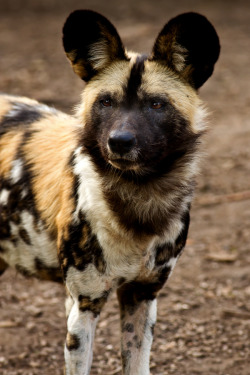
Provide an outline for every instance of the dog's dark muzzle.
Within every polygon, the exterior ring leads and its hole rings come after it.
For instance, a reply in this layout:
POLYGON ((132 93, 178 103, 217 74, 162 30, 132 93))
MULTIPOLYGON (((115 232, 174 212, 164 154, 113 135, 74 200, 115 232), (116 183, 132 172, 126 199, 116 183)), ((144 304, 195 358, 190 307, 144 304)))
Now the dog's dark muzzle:
POLYGON ((122 156, 129 153, 135 146, 136 144, 136 139, 133 133, 126 131, 113 131, 112 133, 111 131, 108 141, 108 145, 112 153, 122 156))

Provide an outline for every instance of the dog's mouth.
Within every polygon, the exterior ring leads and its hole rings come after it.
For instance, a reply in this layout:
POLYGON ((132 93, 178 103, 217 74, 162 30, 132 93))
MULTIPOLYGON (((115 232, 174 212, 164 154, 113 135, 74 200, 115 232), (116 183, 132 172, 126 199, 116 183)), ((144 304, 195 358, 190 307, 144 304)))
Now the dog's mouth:
POLYGON ((112 152, 109 147, 108 149, 107 158, 109 163, 115 168, 123 171, 127 171, 131 170, 135 171, 139 169, 140 165, 139 159, 138 156, 138 149, 134 148, 128 152, 124 152, 123 150, 117 150, 116 152, 112 152))
POLYGON ((109 158, 109 163, 114 167, 117 169, 124 171, 133 170, 133 171, 137 171, 139 168, 140 167, 138 163, 134 161, 126 159, 127 158, 109 158))

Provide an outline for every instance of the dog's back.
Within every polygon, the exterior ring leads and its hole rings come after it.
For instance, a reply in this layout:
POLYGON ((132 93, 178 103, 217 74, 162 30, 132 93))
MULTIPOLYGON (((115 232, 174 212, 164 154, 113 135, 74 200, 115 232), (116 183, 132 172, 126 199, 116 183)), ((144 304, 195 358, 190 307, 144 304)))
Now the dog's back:
POLYGON ((74 136, 77 122, 69 116, 30 99, 6 95, 0 95, 0 227, 0 255, 2 272, 7 265, 13 266, 25 275, 54 280, 62 282, 56 247, 56 217, 62 204, 62 190, 67 188, 67 183, 71 178, 67 168, 69 158, 76 141, 74 136))

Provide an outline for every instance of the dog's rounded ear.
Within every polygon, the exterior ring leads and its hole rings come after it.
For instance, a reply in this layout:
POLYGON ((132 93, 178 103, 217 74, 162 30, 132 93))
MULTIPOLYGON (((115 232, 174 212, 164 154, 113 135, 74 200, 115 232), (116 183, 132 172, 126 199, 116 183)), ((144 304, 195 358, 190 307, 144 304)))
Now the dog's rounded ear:
POLYGON ((96 74, 115 60, 119 60, 126 59, 123 45, 119 36, 114 26, 103 16, 93 11, 87 10, 77 10, 70 14, 65 23, 63 30, 63 44, 66 54, 69 59, 76 74, 78 74, 83 80, 88 81, 96 74))
POLYGON ((182 14, 170 20, 164 27, 156 39, 153 49, 151 59, 167 66, 182 77, 197 90, 212 74, 215 63, 219 57, 220 49, 219 38, 212 24, 203 15, 191 12, 182 14))

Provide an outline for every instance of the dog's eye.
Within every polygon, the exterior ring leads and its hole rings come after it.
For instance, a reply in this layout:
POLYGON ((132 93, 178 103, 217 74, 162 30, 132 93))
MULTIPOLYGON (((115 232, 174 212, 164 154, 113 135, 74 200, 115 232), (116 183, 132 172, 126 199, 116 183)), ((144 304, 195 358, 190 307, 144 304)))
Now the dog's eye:
POLYGON ((163 107, 163 103, 156 101, 151 103, 151 108, 154 109, 161 109, 163 107))
POLYGON ((112 105, 111 99, 107 98, 108 99, 101 100, 101 103, 103 107, 111 107, 112 105))

